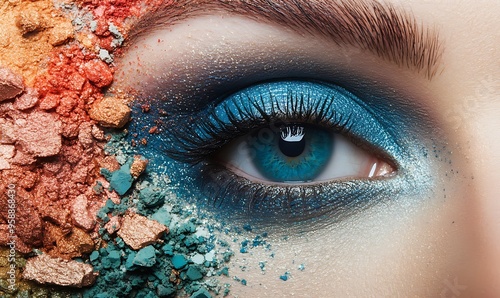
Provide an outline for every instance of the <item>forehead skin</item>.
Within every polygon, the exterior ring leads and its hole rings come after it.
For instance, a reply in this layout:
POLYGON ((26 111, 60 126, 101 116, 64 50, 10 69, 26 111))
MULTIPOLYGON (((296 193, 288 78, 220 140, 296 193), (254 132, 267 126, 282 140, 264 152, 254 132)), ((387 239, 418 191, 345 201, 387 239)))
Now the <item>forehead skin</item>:
MULTIPOLYGON (((409 214, 404 204, 371 209, 360 218, 340 226, 328 227, 292 241, 284 242, 276 241, 276 256, 269 265, 265 276, 258 270, 248 270, 249 286, 233 285, 232 292, 245 296, 266 293, 267 296, 286 297, 291 293, 301 297, 371 296, 374 292, 379 296, 438 296, 451 297, 458 288, 463 297, 500 296, 500 191, 498 187, 500 160, 500 140, 497 136, 500 128, 500 22, 498 16, 500 5, 499 1, 405 0, 390 2, 411 12, 417 21, 437 28, 443 43, 442 68, 431 80, 423 81, 402 69, 390 68, 393 73, 402 72, 396 84, 411 89, 415 82, 420 82, 419 98, 438 121, 440 130, 446 137, 457 174, 452 181, 439 179, 440 187, 447 189, 447 200, 443 200, 441 195, 420 205, 409 214), (273 277, 289 267, 298 252, 307 252, 307 271, 302 274, 298 273, 286 283, 273 277)), ((195 49, 211 43, 217 43, 213 39, 196 41, 196 34, 207 34, 214 37, 235 38, 230 32, 219 32, 228 28, 221 25, 216 31, 202 25, 209 19, 198 16, 186 19, 171 27, 167 33, 144 32, 143 37, 134 41, 119 62, 115 88, 133 86, 140 90, 147 88, 139 83, 140 77, 130 72, 138 66, 134 63, 139 57, 146 73, 157 71, 154 60, 147 60, 148 55, 155 58, 153 39, 176 37, 170 48, 175 52, 176 43, 187 49, 195 49)), ((258 264, 261 254, 235 256, 233 263, 234 267, 258 264)), ((224 15, 234 32, 238 32, 237 23, 227 13, 218 11, 206 15, 224 15)), ((276 34, 280 28, 250 24, 269 34, 276 34)), ((380 73, 381 77, 391 76, 380 73)), ((447 171, 440 168, 439 173, 447 171)), ((381 67, 380 72, 387 70, 381 67)))

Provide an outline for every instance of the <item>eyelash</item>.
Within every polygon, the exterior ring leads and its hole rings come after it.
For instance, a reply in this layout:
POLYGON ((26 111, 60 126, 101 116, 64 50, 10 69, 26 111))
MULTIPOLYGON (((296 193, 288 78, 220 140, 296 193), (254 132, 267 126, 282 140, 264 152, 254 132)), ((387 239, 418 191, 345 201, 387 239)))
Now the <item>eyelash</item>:
POLYGON ((356 143, 363 145, 373 152, 379 152, 385 159, 397 164, 399 149, 393 137, 387 133, 374 115, 353 95, 343 88, 320 82, 296 81, 263 82, 246 89, 257 90, 260 98, 253 98, 249 94, 241 93, 230 96, 194 115, 183 115, 173 120, 171 127, 162 133, 162 141, 166 155, 184 164, 189 165, 193 186, 203 194, 203 201, 211 206, 228 207, 219 209, 238 211, 244 215, 260 214, 257 218, 269 220, 279 213, 280 220, 287 217, 293 219, 315 217, 326 212, 334 212, 336 218, 349 214, 345 209, 354 210, 356 206, 373 203, 378 194, 392 192, 388 182, 395 179, 361 179, 341 180, 319 183, 312 185, 269 185, 252 182, 231 172, 224 167, 211 161, 211 155, 231 140, 261 128, 287 122, 312 124, 331 129, 349 137, 356 143), (273 97, 272 87, 283 83, 291 90, 301 91, 287 93, 286 99, 273 97), (318 97, 322 90, 331 90, 323 97, 318 97), (309 90, 308 94, 301 90, 309 90))
MULTIPOLYGON (((166 150, 166 154, 182 162, 197 163, 202 161, 226 144, 230 140, 247 134, 257 129, 273 125, 278 126, 288 123, 306 123, 332 129, 340 133, 348 135, 349 129, 350 118, 330 119, 326 117, 328 111, 331 107, 333 100, 323 102, 320 106, 321 100, 314 107, 306 108, 303 95, 301 98, 290 98, 289 100, 297 102, 288 110, 274 110, 268 113, 261 108, 265 103, 261 99, 260 106, 249 99, 249 104, 258 110, 260 115, 255 114, 249 106, 237 109, 239 116, 229 110, 225 111, 229 121, 233 126, 225 125, 223 120, 219 118, 213 107, 209 112, 204 115, 200 115, 195 119, 212 119, 213 121, 200 122, 197 130, 206 136, 203 137, 189 129, 182 129, 168 132, 174 136, 179 147, 173 150, 166 150)), ((183 127, 192 127, 189 124, 183 127)))

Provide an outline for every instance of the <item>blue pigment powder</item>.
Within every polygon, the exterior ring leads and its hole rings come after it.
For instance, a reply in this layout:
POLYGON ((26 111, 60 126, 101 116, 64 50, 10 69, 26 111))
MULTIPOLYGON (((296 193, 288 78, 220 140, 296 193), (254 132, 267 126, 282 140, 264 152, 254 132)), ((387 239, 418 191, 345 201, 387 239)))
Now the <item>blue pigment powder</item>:
MULTIPOLYGON (((96 283, 91 287, 75 292, 73 297, 85 298, 126 297, 147 298, 184 296, 198 298, 207 298, 221 295, 225 296, 229 294, 229 284, 221 285, 217 277, 222 275, 229 276, 228 266, 224 266, 234 254, 226 242, 217 240, 214 233, 215 227, 203 223, 204 215, 199 214, 185 203, 177 199, 170 187, 168 178, 153 171, 144 173, 135 180, 130 173, 130 168, 133 161, 133 153, 124 141, 125 133, 114 133, 106 149, 108 154, 114 155, 121 164, 120 168, 113 172, 101 168, 102 175, 108 180, 111 190, 115 190, 121 197, 120 204, 115 204, 109 198, 97 214, 101 225, 99 233, 103 241, 99 249, 93 251, 85 262, 90 263, 99 274, 96 283), (169 233, 165 233, 158 241, 135 251, 114 233, 110 234, 104 226, 109 220, 110 216, 122 216, 130 210, 169 227, 169 233)), ((103 193, 103 187, 101 183, 94 188, 95 192, 103 193)))

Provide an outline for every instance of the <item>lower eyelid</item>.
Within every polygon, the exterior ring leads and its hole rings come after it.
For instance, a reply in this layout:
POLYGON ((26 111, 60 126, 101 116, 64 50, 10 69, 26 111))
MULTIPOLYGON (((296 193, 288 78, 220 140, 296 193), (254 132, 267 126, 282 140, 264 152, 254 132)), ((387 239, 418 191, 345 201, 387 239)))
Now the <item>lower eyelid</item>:
POLYGON ((325 182, 316 184, 308 183, 299 186, 295 185, 255 183, 228 170, 218 165, 210 164, 203 164, 203 175, 198 177, 198 184, 204 186, 202 191, 205 202, 219 213, 232 218, 271 224, 281 224, 289 220, 293 222, 303 221, 329 214, 325 219, 332 221, 338 221, 374 204, 385 198, 395 198, 401 191, 402 182, 401 177, 389 180, 383 179, 340 180, 334 183, 325 182))

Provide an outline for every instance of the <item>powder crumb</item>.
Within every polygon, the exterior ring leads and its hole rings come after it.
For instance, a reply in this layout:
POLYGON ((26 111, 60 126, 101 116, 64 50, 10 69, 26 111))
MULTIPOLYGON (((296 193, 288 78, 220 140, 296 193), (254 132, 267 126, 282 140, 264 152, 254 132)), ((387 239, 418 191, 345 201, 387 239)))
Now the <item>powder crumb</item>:
POLYGON ((11 167, 9 160, 12 159, 15 154, 15 146, 13 145, 0 145, 0 170, 10 169, 11 167))
POLYGON ((37 9, 33 7, 28 7, 28 8, 20 12, 16 19, 16 25, 20 30, 22 35, 25 35, 29 33, 33 33, 37 31, 41 31, 44 27, 44 22, 37 9))
POLYGON ((104 62, 100 60, 95 59, 85 63, 83 66, 83 70, 87 78, 96 86, 100 88, 110 85, 113 79, 113 74, 109 66, 104 62))
POLYGON ((97 275, 93 272, 93 268, 91 265, 71 260, 66 260, 58 258, 53 258, 45 254, 44 254, 28 259, 22 276, 26 279, 35 281, 42 284, 52 284, 64 286, 77 287, 79 288, 91 285, 95 282, 97 275))
POLYGON ((143 173, 147 166, 148 162, 148 160, 143 157, 139 155, 137 155, 135 156, 132 164, 130 170, 131 175, 136 179, 143 173))
POLYGON ((89 122, 84 122, 79 126, 78 140, 82 145, 85 149, 89 149, 94 144, 94 140, 92 134, 92 124, 89 122))
POLYGON ((56 108, 59 104, 60 100, 60 96, 55 94, 51 94, 49 93, 42 99, 39 105, 40 109, 45 110, 50 110, 56 108))
POLYGON ((157 241, 161 234, 165 232, 168 233, 168 228, 154 220, 151 220, 143 216, 139 215, 135 213, 130 213, 125 216, 121 227, 118 232, 118 236, 122 238, 126 244, 130 246, 132 249, 137 250, 142 248, 157 241))
POLYGON ((93 125, 92 128, 91 133, 94 138, 99 141, 106 141, 106 137, 104 131, 102 129, 95 125, 93 125))
POLYGON ((74 32, 73 27, 70 21, 66 19, 66 21, 56 24, 51 30, 49 37, 49 41, 51 45, 56 46, 61 45, 67 42, 74 37, 74 32))
POLYGON ((90 235, 83 230, 72 226, 68 224, 61 226, 57 226, 48 222, 45 225, 45 230, 47 239, 43 240, 46 242, 51 242, 51 247, 45 246, 49 254, 54 257, 60 257, 64 259, 71 259, 76 257, 80 257, 84 254, 91 253, 94 249, 95 245, 90 235))
POLYGON ((0 118, 0 144, 14 144, 16 139, 14 126, 13 122, 1 117, 0 118))
MULTIPOLYGON (((120 165, 116 159, 116 157, 114 156, 105 156, 100 163, 100 167, 108 170, 108 171, 112 172, 116 171, 120 169, 120 165)), ((110 183, 106 182, 108 185, 109 187, 109 184, 110 183)))
POLYGON ((24 89, 24 84, 22 78, 18 75, 17 75, 8 68, 0 67, 0 102, 6 100, 11 99, 22 93, 24 89))
POLYGON ((24 119, 17 119, 15 122, 15 133, 17 140, 23 151, 37 157, 47 157, 57 155, 60 151, 62 146, 61 133, 61 123, 53 114, 42 112, 35 112, 30 114, 24 119))
POLYGON ((37 90, 32 88, 27 88, 25 92, 20 96, 18 97, 14 103, 14 108, 18 110, 26 110, 34 107, 38 102, 39 99, 37 90))
POLYGON ((109 222, 105 224, 104 228, 106 229, 109 234, 112 234, 119 230, 121 228, 121 224, 120 217, 116 216, 112 216, 114 217, 110 217, 109 222))
POLYGON ((82 194, 78 196, 74 201, 72 207, 72 218, 75 225, 82 228, 87 231, 90 231, 95 225, 95 217, 91 216, 88 211, 88 201, 86 196, 82 194))
POLYGON ((93 51, 95 50, 95 46, 98 42, 98 37, 93 34, 89 32, 81 32, 77 34, 77 39, 83 46, 89 50, 93 51))
POLYGON ((90 117, 98 122, 102 127, 122 128, 130 119, 131 112, 129 107, 118 99, 110 97, 107 97, 99 102, 93 105, 89 113, 90 117))

